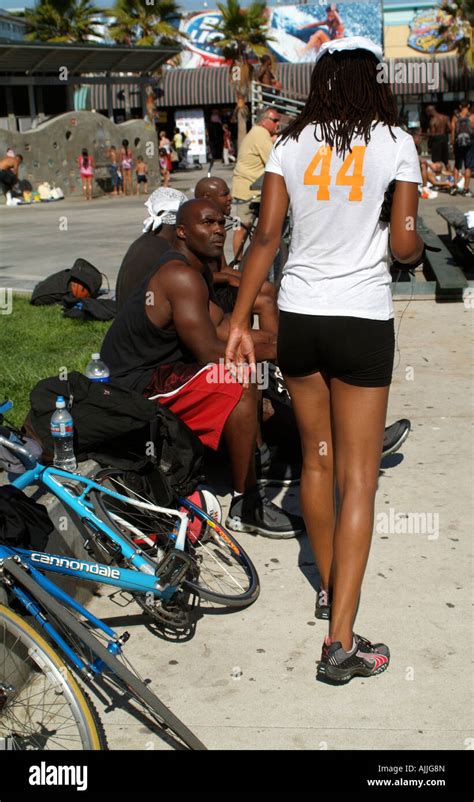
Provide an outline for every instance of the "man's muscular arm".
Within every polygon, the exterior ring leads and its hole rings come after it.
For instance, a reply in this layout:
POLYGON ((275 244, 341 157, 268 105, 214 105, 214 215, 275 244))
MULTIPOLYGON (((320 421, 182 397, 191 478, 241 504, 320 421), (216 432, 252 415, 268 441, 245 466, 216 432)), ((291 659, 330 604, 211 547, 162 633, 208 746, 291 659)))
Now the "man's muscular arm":
MULTIPOLYGON (((155 292, 158 296, 158 286, 164 294, 171 309, 172 322, 180 339, 200 364, 216 362, 225 355, 225 343, 219 339, 216 328, 211 318, 209 307, 209 294, 207 285, 202 275, 197 271, 178 262, 171 262, 161 268, 154 276, 148 285, 148 292, 155 292)), ((261 346, 262 353, 257 355, 259 359, 273 359, 276 350, 274 345, 266 344, 261 346)))

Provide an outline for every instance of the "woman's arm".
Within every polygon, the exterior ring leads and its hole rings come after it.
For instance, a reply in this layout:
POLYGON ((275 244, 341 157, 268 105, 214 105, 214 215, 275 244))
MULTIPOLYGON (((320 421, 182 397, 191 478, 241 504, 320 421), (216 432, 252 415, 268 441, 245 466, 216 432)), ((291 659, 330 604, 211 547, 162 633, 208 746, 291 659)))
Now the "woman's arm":
POLYGON ((249 318, 257 296, 266 278, 279 246, 283 226, 289 204, 289 199, 284 178, 279 174, 269 172, 265 174, 262 190, 259 221, 252 239, 252 242, 244 258, 244 266, 236 303, 231 317, 229 338, 225 358, 230 362, 239 362, 246 361, 255 366, 255 352, 249 325, 249 318))
POLYGON ((418 187, 416 183, 412 182, 396 181, 391 212, 390 227, 390 246, 393 257, 399 262, 408 264, 419 260, 425 247, 423 241, 416 231, 416 225, 418 205, 418 187))
POLYGON ((328 22, 327 17, 326 19, 319 21, 314 21, 299 28, 300 31, 306 30, 319 26, 327 25, 328 22))

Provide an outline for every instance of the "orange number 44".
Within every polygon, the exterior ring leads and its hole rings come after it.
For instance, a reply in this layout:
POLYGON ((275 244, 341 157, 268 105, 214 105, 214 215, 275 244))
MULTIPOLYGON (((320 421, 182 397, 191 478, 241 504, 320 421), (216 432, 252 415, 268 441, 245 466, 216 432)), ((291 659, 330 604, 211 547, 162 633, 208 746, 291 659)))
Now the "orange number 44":
MULTIPOLYGON (((353 146, 352 151, 345 159, 336 176, 336 185, 349 186, 351 187, 348 197, 349 201, 362 201, 362 187, 365 180, 362 174, 363 164, 366 150, 365 146, 353 146), (352 167, 352 174, 347 174, 352 167)), ((323 145, 318 150, 305 171, 304 176, 304 185, 318 185, 317 200, 330 200, 329 186, 331 182, 330 167, 332 156, 332 150, 328 145, 323 145), (316 170, 320 165, 320 172, 316 174, 316 170)))

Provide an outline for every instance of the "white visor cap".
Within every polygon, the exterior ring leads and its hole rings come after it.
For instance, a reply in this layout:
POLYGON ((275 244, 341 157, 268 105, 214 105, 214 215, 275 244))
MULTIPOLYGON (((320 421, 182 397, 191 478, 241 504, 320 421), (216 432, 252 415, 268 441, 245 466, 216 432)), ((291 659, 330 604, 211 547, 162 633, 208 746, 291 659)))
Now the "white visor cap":
POLYGON ((366 37, 355 36, 353 37, 347 37, 324 43, 320 48, 318 52, 314 63, 316 64, 324 54, 344 51, 361 49, 371 52, 380 62, 383 61, 383 52, 381 46, 366 37))

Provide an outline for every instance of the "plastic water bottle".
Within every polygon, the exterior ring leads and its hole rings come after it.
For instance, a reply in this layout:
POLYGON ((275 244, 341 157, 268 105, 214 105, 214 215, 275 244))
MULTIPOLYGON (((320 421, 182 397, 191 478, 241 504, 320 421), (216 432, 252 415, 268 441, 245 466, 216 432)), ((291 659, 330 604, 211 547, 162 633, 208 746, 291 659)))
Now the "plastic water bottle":
POLYGON ((50 427, 54 445, 54 466, 63 470, 70 471, 74 471, 77 467, 73 444, 73 434, 74 430, 72 417, 70 413, 67 409, 65 400, 62 396, 58 396, 56 400, 56 410, 52 415, 50 427))
POLYGON ((100 353, 93 353, 91 359, 86 368, 85 374, 91 381, 100 382, 109 382, 110 373, 108 368, 100 358, 100 353))

